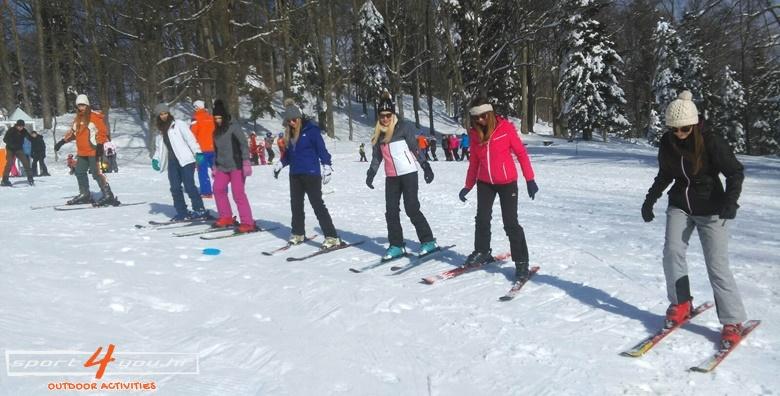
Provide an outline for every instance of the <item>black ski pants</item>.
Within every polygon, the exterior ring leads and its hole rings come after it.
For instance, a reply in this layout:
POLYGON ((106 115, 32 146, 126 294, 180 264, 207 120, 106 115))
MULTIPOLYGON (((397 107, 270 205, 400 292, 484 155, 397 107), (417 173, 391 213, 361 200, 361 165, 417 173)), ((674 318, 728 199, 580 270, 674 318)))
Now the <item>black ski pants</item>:
POLYGON ((528 262, 529 256, 524 230, 519 224, 517 212, 518 204, 518 187, 516 182, 505 184, 490 184, 478 180, 477 185, 477 213, 475 219, 475 251, 488 252, 491 247, 491 222, 493 205, 496 195, 498 195, 500 204, 504 229, 509 239, 512 258, 516 262, 528 262))
POLYGON ((434 239, 432 231, 425 217, 421 211, 418 196, 418 171, 401 176, 386 177, 385 191, 386 205, 386 211, 385 215, 388 229, 388 238, 390 245, 399 246, 404 246, 404 241, 403 232, 400 220, 400 200, 403 195, 404 209, 411 222, 415 228, 418 238, 421 243, 432 241, 434 239))
POLYGON ((332 219, 322 198, 322 179, 320 175, 315 175, 295 174, 297 175, 290 175, 290 187, 292 219, 292 235, 305 235, 305 226, 304 195, 308 196, 309 201, 319 222, 321 228, 325 237, 338 237, 336 230, 333 224, 332 219))

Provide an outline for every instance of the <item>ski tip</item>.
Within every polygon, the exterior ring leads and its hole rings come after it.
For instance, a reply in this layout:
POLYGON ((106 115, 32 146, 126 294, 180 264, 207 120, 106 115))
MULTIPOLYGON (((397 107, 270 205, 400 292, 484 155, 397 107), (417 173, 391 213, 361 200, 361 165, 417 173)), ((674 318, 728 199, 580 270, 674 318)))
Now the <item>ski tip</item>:
POLYGON ((435 280, 425 277, 427 278, 422 278, 421 282, 425 284, 431 285, 432 284, 436 281, 435 280))
POLYGON ((269 252, 262 252, 263 255, 268 256, 272 256, 273 254, 269 252))
POLYGON ((498 300, 503 302, 510 301, 514 299, 514 297, 510 296, 500 296, 498 300))
POLYGON ((350 271, 354 273, 360 273, 363 272, 358 269, 353 268, 349 268, 349 272, 350 271))
POLYGON ((395 266, 390 267, 390 270, 393 271, 397 271, 403 268, 404 267, 395 266))

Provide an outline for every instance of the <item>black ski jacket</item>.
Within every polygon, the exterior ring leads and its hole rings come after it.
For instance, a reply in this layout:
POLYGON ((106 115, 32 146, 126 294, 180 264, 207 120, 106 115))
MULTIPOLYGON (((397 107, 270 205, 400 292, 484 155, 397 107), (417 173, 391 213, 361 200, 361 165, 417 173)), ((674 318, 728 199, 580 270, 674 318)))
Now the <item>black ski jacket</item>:
POLYGON ((661 138, 658 155, 659 171, 645 198, 654 204, 670 184, 675 182, 668 193, 670 205, 680 208, 690 215, 704 216, 719 214, 723 207, 731 204, 736 205, 740 195, 744 178, 743 166, 736 158, 731 148, 720 136, 707 132, 703 134, 705 153, 702 167, 697 174, 693 176, 693 163, 678 152, 673 145, 677 146, 682 151, 693 152, 693 135, 682 142, 670 132, 666 132, 661 138), (725 190, 718 174, 725 175, 726 185, 725 190))

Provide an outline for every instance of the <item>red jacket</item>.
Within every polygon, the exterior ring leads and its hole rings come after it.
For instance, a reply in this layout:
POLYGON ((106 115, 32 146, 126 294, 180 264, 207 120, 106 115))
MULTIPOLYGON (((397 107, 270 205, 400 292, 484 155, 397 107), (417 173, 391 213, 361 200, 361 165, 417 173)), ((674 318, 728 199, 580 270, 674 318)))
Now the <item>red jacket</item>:
POLYGON ((469 166, 466 177, 465 187, 471 190, 478 180, 490 184, 507 184, 518 180, 517 170, 511 154, 514 153, 520 163, 524 178, 529 181, 534 179, 534 173, 526 150, 514 126, 507 120, 497 117, 498 122, 495 131, 486 143, 480 142, 478 132, 474 129, 469 130, 470 142, 470 153, 469 166))

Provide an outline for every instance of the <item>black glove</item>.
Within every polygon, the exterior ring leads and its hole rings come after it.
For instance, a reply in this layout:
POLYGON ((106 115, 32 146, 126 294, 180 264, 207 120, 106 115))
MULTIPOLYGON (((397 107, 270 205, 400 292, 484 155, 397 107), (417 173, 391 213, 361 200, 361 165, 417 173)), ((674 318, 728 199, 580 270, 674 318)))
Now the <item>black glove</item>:
POLYGON ((430 184, 434 179, 434 174, 429 163, 426 162, 421 165, 424 173, 424 179, 426 183, 426 184, 430 184))
POLYGON ((371 169, 367 170, 366 184, 369 188, 374 189, 373 182, 374 177, 376 172, 371 169))
POLYGON ((59 151, 59 150, 66 142, 63 138, 56 143, 54 147, 55 151, 59 151))
POLYGON ((462 188, 459 193, 459 197, 462 202, 466 202, 467 201, 466 196, 470 191, 468 188, 462 188))
POLYGON ((529 197, 533 200, 534 200, 535 195, 539 190, 538 186, 537 185, 534 180, 529 180, 531 181, 527 181, 527 189, 529 197))
POLYGON ((720 211, 719 216, 720 219, 729 219, 727 220, 735 219, 737 210, 739 206, 739 205, 735 203, 733 204, 730 203, 723 206, 720 211))
POLYGON ((642 206, 641 211, 642 217, 645 222, 650 222, 654 219, 653 208, 653 204, 651 201, 645 200, 645 201, 642 206))
POLYGON ((102 157, 104 153, 104 149, 103 144, 98 144, 96 147, 96 156, 97 158, 101 158, 102 157))

